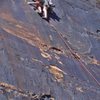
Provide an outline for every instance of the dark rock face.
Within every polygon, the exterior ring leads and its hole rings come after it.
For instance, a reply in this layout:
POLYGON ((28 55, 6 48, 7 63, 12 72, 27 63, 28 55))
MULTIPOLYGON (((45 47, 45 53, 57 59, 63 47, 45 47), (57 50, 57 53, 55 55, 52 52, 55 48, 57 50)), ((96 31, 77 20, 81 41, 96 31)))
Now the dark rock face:
POLYGON ((50 21, 49 23, 41 18, 28 4, 27 6, 27 0, 1 0, 0 3, 0 100, 100 100, 100 41, 100 0, 53 0, 56 6, 53 13, 50 15, 50 21))

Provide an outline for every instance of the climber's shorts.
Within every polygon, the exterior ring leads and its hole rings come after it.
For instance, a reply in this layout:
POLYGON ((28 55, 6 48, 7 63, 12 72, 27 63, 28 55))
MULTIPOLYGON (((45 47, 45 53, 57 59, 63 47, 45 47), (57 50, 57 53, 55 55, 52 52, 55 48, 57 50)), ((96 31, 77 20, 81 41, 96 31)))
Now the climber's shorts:
POLYGON ((44 0, 44 6, 49 6, 49 4, 48 0, 44 0))

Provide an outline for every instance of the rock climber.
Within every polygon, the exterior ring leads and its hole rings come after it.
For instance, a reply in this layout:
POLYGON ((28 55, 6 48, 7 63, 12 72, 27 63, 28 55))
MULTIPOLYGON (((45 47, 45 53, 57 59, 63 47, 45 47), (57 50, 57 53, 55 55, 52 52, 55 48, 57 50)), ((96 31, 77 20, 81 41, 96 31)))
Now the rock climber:
POLYGON ((42 14, 42 17, 45 19, 49 18, 48 17, 48 8, 53 7, 54 7, 53 2, 52 4, 52 0, 32 0, 32 2, 28 2, 28 4, 33 4, 34 6, 34 8, 36 11, 37 12, 40 14, 42 14))
POLYGON ((52 7, 53 5, 52 0, 42 0, 44 1, 43 4, 43 18, 47 19, 48 17, 48 8, 52 7))

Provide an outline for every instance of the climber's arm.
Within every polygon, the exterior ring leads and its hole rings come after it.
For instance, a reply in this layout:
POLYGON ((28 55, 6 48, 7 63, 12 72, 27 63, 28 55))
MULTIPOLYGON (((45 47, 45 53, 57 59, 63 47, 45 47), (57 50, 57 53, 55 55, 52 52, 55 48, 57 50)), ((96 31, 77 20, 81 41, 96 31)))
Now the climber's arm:
POLYGON ((27 4, 38 4, 40 2, 36 1, 31 1, 33 2, 27 2, 27 4))

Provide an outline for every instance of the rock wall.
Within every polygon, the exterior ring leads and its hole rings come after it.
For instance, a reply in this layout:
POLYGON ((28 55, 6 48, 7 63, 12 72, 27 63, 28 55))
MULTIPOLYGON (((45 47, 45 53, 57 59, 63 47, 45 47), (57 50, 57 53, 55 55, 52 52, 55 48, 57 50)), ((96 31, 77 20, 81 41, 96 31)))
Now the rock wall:
POLYGON ((54 0, 54 3, 56 6, 53 11, 49 16, 50 18, 49 22, 44 20, 33 10, 31 6, 27 5, 27 0, 1 0, 0 3, 0 100, 99 100, 100 94, 100 35, 100 0, 54 0))

